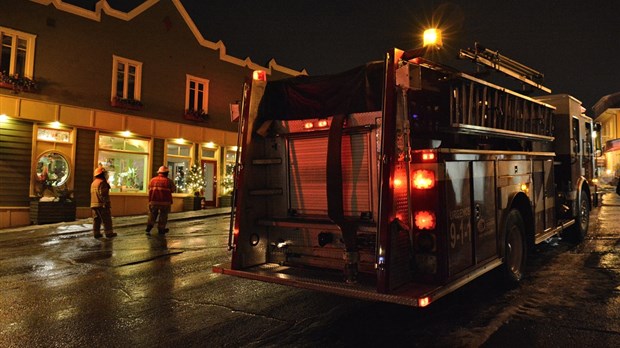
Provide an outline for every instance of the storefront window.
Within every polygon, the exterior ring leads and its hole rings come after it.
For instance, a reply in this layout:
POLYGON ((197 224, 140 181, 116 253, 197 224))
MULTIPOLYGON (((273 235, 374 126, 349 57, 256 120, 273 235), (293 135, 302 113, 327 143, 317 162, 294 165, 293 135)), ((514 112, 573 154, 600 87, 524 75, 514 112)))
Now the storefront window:
POLYGON ((227 195, 231 193, 233 189, 234 179, 234 170, 236 154, 236 150, 227 149, 225 153, 225 172, 222 181, 222 194, 227 195))
POLYGON ((183 193, 187 192, 187 177, 188 171, 191 161, 191 151, 192 145, 176 144, 167 144, 167 165, 169 168, 170 176, 174 181, 177 188, 176 193, 183 193))
POLYGON ((62 154, 55 152, 49 152, 40 156, 37 161, 36 171, 37 179, 38 181, 47 186, 58 187, 66 183, 70 174, 68 161, 62 154))
POLYGON ((43 128, 39 128, 37 132, 37 140, 57 142, 68 143, 72 142, 70 137, 71 133, 70 131, 43 128))
POLYGON ((145 178, 148 178, 147 171, 149 140, 145 140, 108 136, 99 136, 99 144, 98 163, 104 166, 108 172, 108 181, 112 189, 111 192, 146 192, 145 178))

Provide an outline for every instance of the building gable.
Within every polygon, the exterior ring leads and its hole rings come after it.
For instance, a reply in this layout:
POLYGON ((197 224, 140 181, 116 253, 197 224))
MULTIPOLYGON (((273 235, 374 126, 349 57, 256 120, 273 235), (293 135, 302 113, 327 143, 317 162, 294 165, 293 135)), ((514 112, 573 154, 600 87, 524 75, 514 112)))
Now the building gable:
MULTIPOLYGON (((184 7, 180 0, 171 0, 174 5, 199 44, 202 46, 219 52, 219 59, 223 61, 253 70, 264 70, 271 75, 274 71, 287 75, 308 75, 305 69, 299 71, 279 65, 275 59, 270 60, 268 66, 264 67, 252 61, 250 57, 243 59, 231 56, 226 53, 226 46, 222 41, 214 42, 205 39, 184 7)), ((159 0, 146 0, 140 5, 128 12, 119 11, 111 7, 107 0, 99 0, 95 5, 95 9, 91 11, 75 5, 67 3, 61 0, 30 0, 43 5, 53 5, 56 9, 70 13, 92 20, 100 22, 104 13, 109 16, 125 21, 131 21, 142 14, 147 11, 156 4, 160 2, 159 0)))

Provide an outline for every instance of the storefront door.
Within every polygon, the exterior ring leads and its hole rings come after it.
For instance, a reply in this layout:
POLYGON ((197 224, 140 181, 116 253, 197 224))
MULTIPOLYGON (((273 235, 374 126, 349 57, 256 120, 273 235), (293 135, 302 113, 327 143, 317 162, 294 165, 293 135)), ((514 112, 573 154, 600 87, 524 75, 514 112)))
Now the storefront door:
POLYGON ((204 197, 206 202, 206 206, 210 206, 211 207, 215 206, 216 201, 217 173, 217 161, 213 160, 201 160, 201 164, 203 171, 205 185, 204 190, 204 197))

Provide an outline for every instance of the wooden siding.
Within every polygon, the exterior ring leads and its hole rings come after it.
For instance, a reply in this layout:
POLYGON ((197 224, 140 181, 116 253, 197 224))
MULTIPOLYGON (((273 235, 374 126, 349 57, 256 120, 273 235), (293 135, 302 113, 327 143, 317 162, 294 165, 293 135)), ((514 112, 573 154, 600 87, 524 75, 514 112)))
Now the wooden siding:
POLYGON ((10 119, 2 123, 0 130, 0 179, 0 206, 5 206, 28 207, 30 199, 29 196, 31 172, 32 142, 33 123, 10 119))
MULTIPOLYGON (((151 173, 151 177, 155 176, 160 166, 164 164, 165 143, 164 139, 159 139, 155 138, 153 141, 152 164, 151 173)), ((145 182, 149 182, 150 178, 145 178, 145 182)))
POLYGON ((95 139, 96 133, 94 130, 78 129, 76 136, 75 172, 74 185, 74 198, 78 207, 90 207, 90 186, 93 179, 94 162, 93 161, 95 149, 95 139))

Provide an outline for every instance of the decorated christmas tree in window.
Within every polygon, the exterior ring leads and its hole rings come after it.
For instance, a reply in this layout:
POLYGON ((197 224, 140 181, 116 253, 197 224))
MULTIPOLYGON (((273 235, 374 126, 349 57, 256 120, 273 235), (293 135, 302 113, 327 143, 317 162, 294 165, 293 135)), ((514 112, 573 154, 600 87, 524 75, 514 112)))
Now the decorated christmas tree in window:
POLYGON ((198 165, 194 163, 188 171, 186 175, 185 186, 188 193, 192 193, 197 196, 200 195, 205 185, 204 177, 202 168, 198 165))

